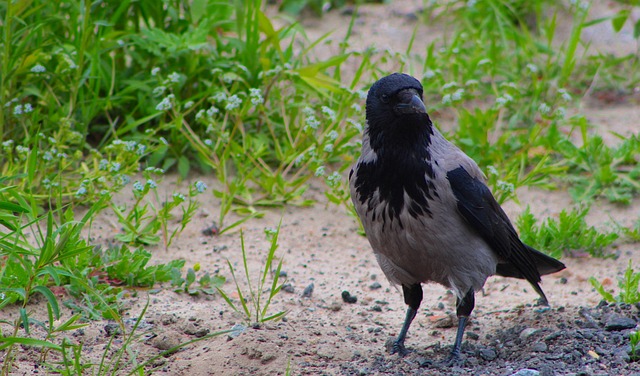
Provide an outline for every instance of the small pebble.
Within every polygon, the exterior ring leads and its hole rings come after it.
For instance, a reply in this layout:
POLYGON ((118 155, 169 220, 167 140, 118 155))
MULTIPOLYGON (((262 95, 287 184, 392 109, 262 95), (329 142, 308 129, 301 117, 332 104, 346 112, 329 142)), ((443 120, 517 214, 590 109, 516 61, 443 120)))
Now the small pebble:
POLYGON ((281 290, 288 293, 294 293, 295 291, 294 287, 289 283, 287 283, 282 285, 281 290))
POLYGON ((357 297, 352 295, 347 291, 343 291, 341 295, 344 302, 347 303, 352 304, 357 302, 357 297))
POLYGON ((241 324, 236 324, 232 326, 231 330, 228 334, 228 338, 229 340, 233 339, 237 337, 245 331, 247 327, 241 324))
POLYGON ((120 329, 117 323, 109 323, 104 326, 105 335, 108 337, 114 336, 120 333, 120 329))
POLYGON ((492 349, 483 349, 479 351, 478 355, 483 359, 486 361, 492 361, 496 359, 498 357, 497 356, 496 352, 492 349))
POLYGON ((548 349, 548 347, 546 343, 542 342, 536 342, 532 347, 532 351, 535 352, 546 352, 548 349))
POLYGON ((314 289, 314 284, 312 283, 306 287, 303 291, 302 296, 304 298, 309 298, 312 296, 314 289))
POLYGON ((527 328, 523 330, 522 331, 519 336, 520 340, 523 342, 527 341, 529 338, 540 331, 539 329, 531 328, 527 328))
POLYGON ((540 375, 540 372, 536 370, 532 369, 521 369, 516 372, 510 375, 511 376, 536 376, 540 375))
POLYGON ((373 283, 368 287, 372 290, 380 289, 382 286, 379 282, 375 282, 373 283))
POLYGON ((619 331, 627 329, 631 329, 635 328, 637 324, 635 320, 627 317, 615 316, 611 316, 607 321, 605 327, 606 331, 619 331))

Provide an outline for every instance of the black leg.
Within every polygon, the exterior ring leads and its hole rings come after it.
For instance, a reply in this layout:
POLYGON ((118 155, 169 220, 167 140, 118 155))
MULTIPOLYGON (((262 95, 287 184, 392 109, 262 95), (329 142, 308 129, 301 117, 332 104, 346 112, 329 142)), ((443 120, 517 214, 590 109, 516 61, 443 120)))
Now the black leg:
POLYGON ((459 323, 453 348, 448 361, 451 363, 458 361, 460 357, 460 351, 465 328, 468 319, 475 305, 475 293, 472 287, 462 299, 457 298, 457 309, 456 311, 459 323))
POLYGON ((414 284, 408 287, 404 285, 402 285, 405 303, 409 306, 407 310, 405 320, 401 330, 391 349, 391 354, 397 353, 402 356, 404 356, 409 353, 404 344, 407 333, 411 324, 417 313, 423 297, 423 293, 421 285, 419 284, 414 284))

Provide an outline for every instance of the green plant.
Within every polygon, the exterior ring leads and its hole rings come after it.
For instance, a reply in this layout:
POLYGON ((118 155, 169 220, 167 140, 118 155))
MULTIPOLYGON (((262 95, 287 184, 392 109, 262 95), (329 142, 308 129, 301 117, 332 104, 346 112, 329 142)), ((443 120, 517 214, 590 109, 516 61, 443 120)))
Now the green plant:
POLYGON ((280 224, 277 229, 273 230, 269 229, 264 231, 270 241, 270 246, 258 282, 254 285, 252 281, 252 276, 248 267, 248 259, 245 247, 243 232, 240 233, 243 267, 247 285, 248 285, 248 293, 244 292, 239 281, 236 277, 236 271, 231 262, 227 261, 236 289, 240 303, 240 307, 230 299, 230 295, 218 287, 217 289, 226 302, 233 310, 244 314, 247 321, 250 322, 262 323, 267 321, 281 319, 286 313, 286 311, 281 311, 273 314, 269 314, 269 308, 273 298, 277 295, 283 284, 279 283, 280 273, 282 265, 282 258, 278 263, 274 271, 272 267, 275 260, 275 252, 278 246, 277 242, 280 229, 280 224), (270 274, 271 276, 271 282, 270 286, 266 283, 270 274))
POLYGON ((622 278, 618 278, 618 283, 619 293, 615 297, 612 292, 606 290, 603 285, 593 277, 590 277, 589 281, 595 289, 599 292, 603 299, 609 302, 613 302, 631 304, 635 304, 640 302, 640 272, 635 272, 632 267, 631 259, 622 278))
POLYGON ((635 331, 630 334, 629 338, 631 350, 630 353, 630 359, 635 362, 639 361, 640 359, 640 333, 639 331, 635 331))
POLYGON ((173 241, 185 228, 200 205, 195 197, 206 190, 207 186, 199 180, 190 186, 188 196, 178 192, 173 193, 170 200, 163 200, 158 192, 158 183, 152 177, 164 173, 160 169, 148 168, 143 174, 146 179, 145 184, 138 181, 134 182, 132 189, 136 201, 128 212, 118 205, 112 203, 111 208, 123 226, 125 233, 116 235, 116 239, 123 242, 133 244, 155 245, 159 243, 161 239, 157 232, 162 233, 162 240, 166 251, 173 241), (172 210, 180 208, 182 212, 179 226, 170 231, 169 223, 173 218, 172 210), (146 196, 150 193, 154 193, 152 199, 146 196))
POLYGON ((558 258, 564 255, 570 255, 575 252, 584 252, 596 257, 607 257, 606 248, 619 238, 618 232, 602 232, 592 226, 587 225, 585 218, 589 211, 589 207, 583 207, 569 211, 563 209, 557 219, 547 218, 540 226, 528 207, 516 220, 516 224, 523 242, 552 256, 558 258))
POLYGON ((188 268, 186 275, 183 278, 180 269, 172 269, 172 275, 171 284, 175 292, 184 292, 192 295, 196 295, 200 293, 213 294, 217 291, 217 289, 223 285, 226 279, 219 275, 212 276, 207 272, 206 272, 198 278, 197 274, 200 270, 200 264, 196 263, 193 268, 188 268), (195 287, 194 287, 196 280, 199 284, 195 287))

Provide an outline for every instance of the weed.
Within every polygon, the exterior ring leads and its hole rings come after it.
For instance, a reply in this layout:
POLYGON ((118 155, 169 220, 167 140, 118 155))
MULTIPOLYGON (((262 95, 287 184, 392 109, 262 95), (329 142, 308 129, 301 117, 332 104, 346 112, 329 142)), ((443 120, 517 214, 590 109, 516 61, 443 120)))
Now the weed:
POLYGON ((132 189, 136 201, 126 214, 126 209, 112 203, 111 208, 118 218, 119 222, 123 225, 124 234, 118 234, 115 238, 120 241, 131 244, 155 245, 159 243, 161 238, 158 234, 160 231, 165 250, 169 248, 173 241, 185 228, 200 205, 194 198, 205 191, 208 186, 199 180, 190 186, 188 196, 178 192, 174 192, 169 200, 163 200, 158 192, 158 182, 152 177, 161 177, 162 170, 155 168, 148 168, 143 175, 147 179, 144 183, 137 181, 133 183, 132 189), (178 208, 182 209, 182 215, 178 226, 170 231, 169 223, 173 218, 172 211, 178 208), (153 193, 152 198, 147 197, 149 193, 153 193))
POLYGON ((278 246, 277 242, 280 229, 280 224, 276 230, 265 230, 267 237, 270 241, 270 247, 268 251, 261 275, 256 285, 252 283, 252 277, 248 267, 248 259, 245 247, 243 232, 240 233, 243 265, 245 276, 249 291, 246 294, 241 287, 240 282, 237 278, 235 269, 230 261, 227 262, 234 282, 240 303, 240 307, 232 301, 229 294, 224 292, 221 288, 217 289, 226 302, 233 310, 244 314, 247 322, 252 323, 252 322, 261 323, 282 318, 287 312, 282 311, 269 315, 268 310, 273 298, 278 294, 283 284, 279 282, 282 263, 281 258, 274 271, 272 267, 275 257, 275 252, 278 246), (270 274, 272 280, 270 286, 266 283, 270 274))
POLYGON ((614 296, 613 292, 607 291, 603 285, 592 276, 589 280, 592 285, 606 301, 613 302, 631 304, 640 303, 640 272, 635 272, 632 267, 632 262, 630 260, 623 277, 618 279, 618 285, 619 291, 618 295, 614 296))
POLYGON ((620 237, 617 232, 601 232, 586 223, 585 218, 589 211, 589 207, 583 207, 569 211, 563 209, 560 213, 558 219, 547 218, 542 224, 538 225, 538 221, 527 206, 526 210, 517 218, 516 224, 523 242, 556 258, 566 255, 571 255, 577 252, 584 252, 596 257, 606 257, 605 249, 620 237))

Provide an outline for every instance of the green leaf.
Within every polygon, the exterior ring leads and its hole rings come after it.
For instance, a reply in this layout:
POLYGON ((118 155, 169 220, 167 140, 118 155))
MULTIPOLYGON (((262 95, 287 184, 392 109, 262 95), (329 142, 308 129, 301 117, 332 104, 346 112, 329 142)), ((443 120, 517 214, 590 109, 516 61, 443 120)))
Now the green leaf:
POLYGON ((208 4, 208 0, 193 0, 191 4, 191 10, 190 8, 192 21, 197 24, 202 17, 202 16, 206 14, 206 12, 208 4))
POLYGON ((612 26, 615 32, 620 32, 630 14, 630 10, 628 9, 621 9, 612 19, 612 26))
POLYGON ((610 302, 614 302, 616 301, 613 295, 609 292, 605 290, 601 283, 597 281, 594 277, 589 277, 589 281, 596 290, 606 301, 610 302))
POLYGON ((180 175, 182 178, 186 178, 189 172, 190 168, 190 164, 189 160, 186 156, 182 155, 178 160, 178 171, 180 175))
POLYGON ((57 351, 62 351, 62 347, 53 343, 47 341, 21 337, 3 337, 0 346, 0 350, 4 349, 15 344, 20 344, 28 346, 37 347, 43 347, 51 349, 57 351))
POLYGON ((47 287, 45 286, 40 285, 34 287, 33 290, 39 292, 46 297, 47 300, 52 309, 55 316, 56 320, 60 318, 60 312, 58 303, 56 298, 52 291, 47 287))

